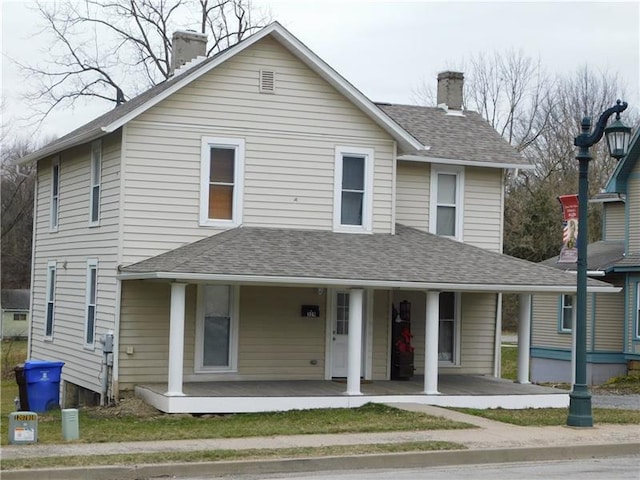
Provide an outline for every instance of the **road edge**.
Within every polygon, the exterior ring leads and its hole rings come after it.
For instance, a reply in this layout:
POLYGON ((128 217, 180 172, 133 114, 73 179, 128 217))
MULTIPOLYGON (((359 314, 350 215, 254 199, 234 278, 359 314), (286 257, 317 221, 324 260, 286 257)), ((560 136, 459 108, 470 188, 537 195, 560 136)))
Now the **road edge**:
POLYGON ((43 480, 85 480, 89 472, 93 480, 135 480, 162 476, 171 478, 176 477, 207 475, 214 476, 249 474, 267 474, 347 470, 433 467, 478 464, 508 463, 614 457, 640 455, 640 443, 515 448, 501 449, 484 449, 374 454, 351 456, 312 457, 290 459, 286 458, 262 460, 182 463, 148 464, 129 466, 106 466, 41 469, 1 470, 1 475, 4 480, 31 480, 35 478, 43 480))

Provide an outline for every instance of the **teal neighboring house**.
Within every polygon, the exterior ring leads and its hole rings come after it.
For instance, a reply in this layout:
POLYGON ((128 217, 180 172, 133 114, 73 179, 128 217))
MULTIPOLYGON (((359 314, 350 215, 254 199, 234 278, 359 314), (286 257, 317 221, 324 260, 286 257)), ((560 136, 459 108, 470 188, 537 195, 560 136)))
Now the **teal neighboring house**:
POLYGON ((11 338, 26 338, 28 335, 30 289, 1 289, 1 312, 2 310, 0 329, 0 338, 4 339, 11 338))
MULTIPOLYGON (((600 202, 603 206, 603 239, 588 246, 588 275, 622 288, 621 293, 590 293, 587 302, 587 380, 589 384, 601 384, 613 376, 626 374, 629 369, 636 369, 640 363, 640 128, 633 135, 627 156, 620 161, 603 192, 592 198, 590 202, 600 202)), ((568 295, 535 294, 532 301, 531 360, 531 381, 536 382, 572 382, 574 369, 572 352, 575 309, 575 297, 568 295)), ((564 270, 575 271, 575 264, 557 264, 558 256, 541 263, 564 270)))

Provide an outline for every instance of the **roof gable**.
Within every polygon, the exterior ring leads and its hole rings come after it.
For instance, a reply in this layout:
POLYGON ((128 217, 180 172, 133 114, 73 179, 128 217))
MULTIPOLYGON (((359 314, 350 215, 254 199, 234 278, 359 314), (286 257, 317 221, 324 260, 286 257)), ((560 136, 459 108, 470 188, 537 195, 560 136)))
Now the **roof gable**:
POLYGON ((165 81, 53 142, 41 149, 21 159, 20 164, 36 161, 70 147, 93 140, 116 130, 182 88, 270 34, 288 50, 353 103, 377 124, 391 135, 403 148, 411 150, 423 150, 423 144, 401 127, 359 91, 277 22, 275 22, 237 44, 195 65, 188 70, 165 81))
POLYGON ((605 188, 605 192, 612 193, 627 194, 627 179, 638 163, 638 159, 640 158, 640 128, 637 128, 635 133, 630 142, 629 150, 626 156, 620 160, 616 168, 610 178, 605 188))

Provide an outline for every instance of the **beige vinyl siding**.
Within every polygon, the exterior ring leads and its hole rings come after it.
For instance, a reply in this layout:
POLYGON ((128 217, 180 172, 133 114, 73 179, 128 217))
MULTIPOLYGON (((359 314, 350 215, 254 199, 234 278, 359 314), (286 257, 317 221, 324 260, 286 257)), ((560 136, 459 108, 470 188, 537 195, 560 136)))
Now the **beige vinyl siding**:
POLYGON ((123 226, 125 263, 131 263, 221 231, 213 227, 199 227, 200 153, 202 136, 245 139, 245 156, 243 225, 332 230, 335 151, 336 146, 369 147, 375 150, 373 214, 373 231, 390 233, 392 220, 393 140, 350 102, 274 40, 266 38, 226 62, 158 104, 129 124, 127 128, 125 185, 126 199, 123 226), (273 69, 276 73, 276 94, 260 94, 258 90, 259 69, 273 69))
POLYGON ((461 323, 460 327, 461 339, 460 343, 461 355, 461 366, 452 373, 477 374, 493 375, 495 333, 496 303, 497 299, 495 294, 473 293, 463 293, 461 304, 461 323))
POLYGON ((102 139, 101 209, 99 226, 89 228, 90 171, 90 143, 63 152, 60 156, 59 225, 57 232, 49 232, 51 181, 51 158, 38 163, 37 205, 34 222, 35 234, 31 359, 64 360, 63 379, 95 391, 100 390, 100 379, 96 373, 101 371, 102 354, 98 341, 103 334, 114 329, 118 231, 120 160, 121 143, 119 131, 102 139), (94 351, 84 348, 86 277, 87 259, 98 259, 98 277, 94 351), (47 261, 57 261, 53 341, 44 341, 44 332, 47 272, 47 261))
MULTIPOLYGON (((326 295, 313 288, 257 287, 244 286, 239 289, 239 318, 238 371, 233 373, 194 373, 196 337, 196 313, 197 289, 195 285, 188 285, 186 293, 185 331, 183 372, 185 381, 226 380, 274 380, 323 379, 326 335, 326 295), (321 316, 313 318, 302 317, 300 307, 306 304, 319 305, 321 316)), ((122 289, 120 340, 118 355, 120 360, 120 389, 129 390, 136 384, 148 382, 167 382, 170 298, 170 285, 156 282, 134 281, 124 281, 122 289), (132 348, 132 355, 126 352, 132 348)))
MULTIPOLYGON (((461 297, 460 323, 458 327, 459 334, 460 364, 454 365, 440 364, 440 370, 446 373, 463 374, 493 374, 493 348, 495 337, 496 294, 477 294, 463 293, 461 297)), ((395 291, 393 298, 396 308, 401 301, 408 300, 411 304, 411 330, 413 337, 415 375, 424 375, 424 359, 426 304, 426 292, 414 291, 395 291)))
POLYGON ((464 210, 464 242, 492 251, 501 252, 501 234, 503 209, 502 200, 502 169, 488 168, 465 167, 464 210))
MULTIPOLYGON (((558 333, 558 307, 560 299, 560 295, 550 294, 536 294, 532 296, 532 323, 531 346, 536 347, 571 349, 572 343, 572 336, 570 332, 558 333)), ((587 349, 591 352, 593 319, 592 314, 593 310, 594 294, 587 294, 587 310, 586 314, 587 332, 587 349)))
POLYGON ((617 240, 625 240, 625 203, 621 202, 609 202, 604 204, 604 240, 610 241, 617 240))
POLYGON ((629 225, 628 249, 629 253, 636 253, 640 252, 640 162, 636 162, 635 167, 629 177, 627 187, 627 203, 629 211, 628 217, 629 225))
POLYGON ((532 296, 532 316, 531 343, 532 347, 552 347, 570 349, 572 344, 571 333, 558 333, 558 309, 559 295, 553 294, 536 294, 532 296))
POLYGON ((389 378, 389 366, 390 362, 389 355, 390 350, 389 339, 390 318, 391 314, 391 307, 389 303, 389 292, 385 290, 373 290, 373 326, 372 357, 372 380, 385 380, 389 378))
POLYGON ((426 163, 399 161, 397 165, 396 212, 396 222, 425 231, 429 231, 429 208, 430 164, 426 163))
POLYGON ((613 294, 596 294, 596 308, 594 344, 594 351, 614 351, 619 352, 623 351, 624 310, 624 292, 613 294))
POLYGON ((240 297, 240 327, 238 369, 238 374, 246 378, 259 379, 286 379, 290 380, 309 379, 320 380, 324 378, 324 367, 326 335, 326 295, 320 295, 317 288, 242 287, 240 297), (320 317, 310 318, 301 316, 301 305, 320 305, 320 317))

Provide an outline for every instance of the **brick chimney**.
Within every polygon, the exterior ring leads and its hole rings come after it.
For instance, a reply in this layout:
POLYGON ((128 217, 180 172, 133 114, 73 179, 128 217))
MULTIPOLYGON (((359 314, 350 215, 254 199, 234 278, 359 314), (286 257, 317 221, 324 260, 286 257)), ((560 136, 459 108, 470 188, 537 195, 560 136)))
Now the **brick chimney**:
POLYGON ((172 40, 172 55, 170 73, 171 75, 177 69, 196 58, 206 56, 206 50, 207 36, 203 34, 191 30, 189 31, 177 31, 173 33, 172 40))
POLYGON ((462 110, 463 100, 463 90, 464 76, 462 72, 445 71, 438 74, 437 101, 438 106, 445 104, 448 110, 462 110))

